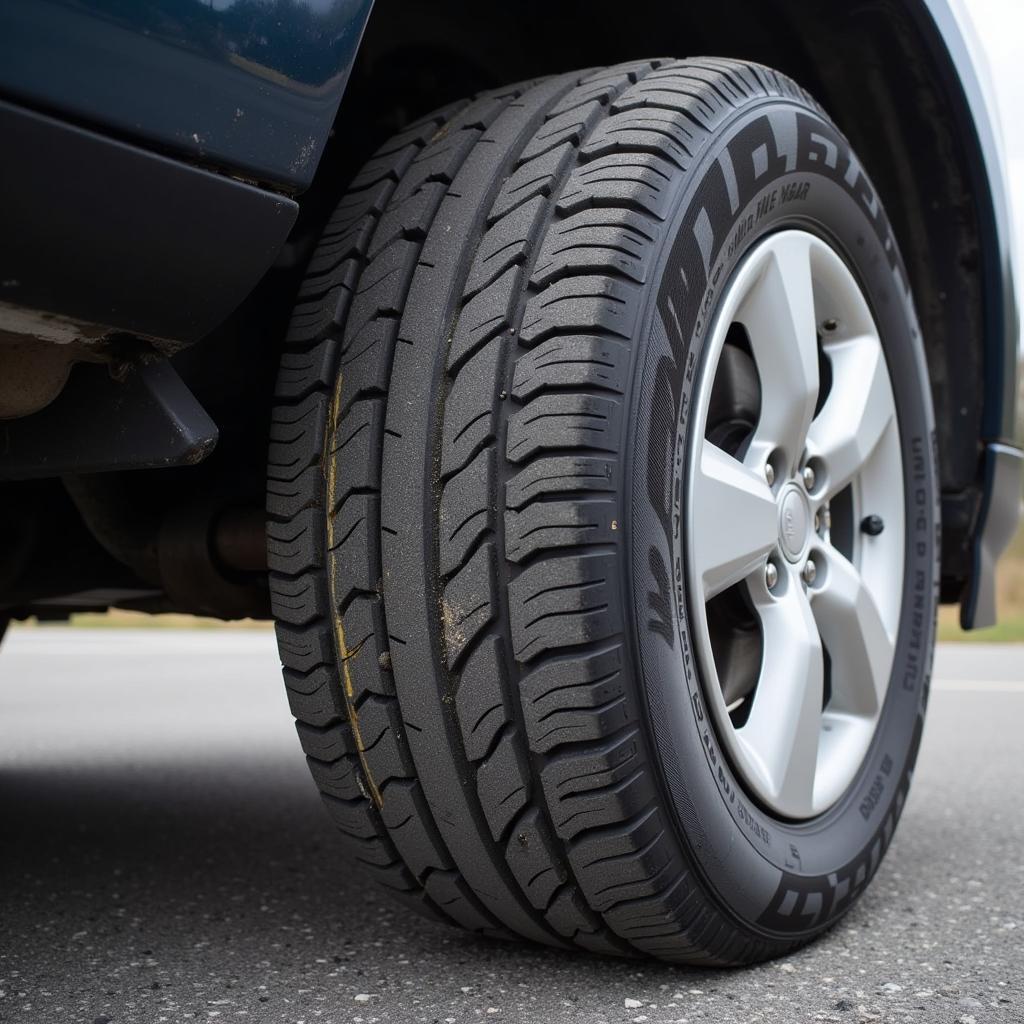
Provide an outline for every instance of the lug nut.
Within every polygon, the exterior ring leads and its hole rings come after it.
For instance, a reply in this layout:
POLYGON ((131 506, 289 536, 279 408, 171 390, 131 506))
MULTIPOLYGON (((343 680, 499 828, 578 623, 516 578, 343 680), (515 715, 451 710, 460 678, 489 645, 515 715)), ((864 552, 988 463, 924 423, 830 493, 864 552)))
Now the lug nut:
POLYGON ((764 472, 765 478, 769 486, 773 486, 775 479, 775 470, 770 462, 765 464, 764 472))
POLYGON ((807 464, 802 471, 802 477, 805 488, 808 492, 812 491, 814 488, 816 480, 815 472, 811 466, 807 464))
POLYGON ((817 573, 816 566, 813 560, 808 560, 803 567, 801 575, 805 583, 809 585, 813 584, 817 573))
POLYGON ((765 571, 765 582, 768 590, 773 590, 778 581, 778 570, 774 563, 768 561, 765 571))

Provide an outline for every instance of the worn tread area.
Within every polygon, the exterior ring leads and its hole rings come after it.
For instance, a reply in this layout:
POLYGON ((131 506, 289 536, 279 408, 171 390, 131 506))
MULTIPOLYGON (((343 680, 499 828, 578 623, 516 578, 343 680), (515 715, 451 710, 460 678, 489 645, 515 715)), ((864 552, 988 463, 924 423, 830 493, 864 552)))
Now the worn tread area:
POLYGON ((623 955, 647 954, 681 962, 735 964, 780 951, 728 919, 699 879, 665 812, 621 616, 623 447, 631 353, 676 179, 692 165, 736 108, 761 96, 804 96, 789 80, 751 64, 705 60, 639 62, 496 90, 426 118, 389 141, 357 176, 326 228, 302 287, 282 356, 270 453, 268 500, 271 587, 289 699, 311 771, 355 858, 427 912, 475 931, 623 955))

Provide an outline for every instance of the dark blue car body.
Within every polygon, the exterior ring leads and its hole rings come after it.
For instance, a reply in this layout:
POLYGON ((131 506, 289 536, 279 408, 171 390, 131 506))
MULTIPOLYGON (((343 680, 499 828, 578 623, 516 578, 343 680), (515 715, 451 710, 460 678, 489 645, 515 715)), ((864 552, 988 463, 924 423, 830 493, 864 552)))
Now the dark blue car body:
POLYGON ((330 3, 251 0, 165 0, 156 4, 130 0, 6 0, 0 7, 0 92, 35 107, 167 153, 293 193, 310 185, 343 93, 371 7, 371 0, 342 0, 330 3))

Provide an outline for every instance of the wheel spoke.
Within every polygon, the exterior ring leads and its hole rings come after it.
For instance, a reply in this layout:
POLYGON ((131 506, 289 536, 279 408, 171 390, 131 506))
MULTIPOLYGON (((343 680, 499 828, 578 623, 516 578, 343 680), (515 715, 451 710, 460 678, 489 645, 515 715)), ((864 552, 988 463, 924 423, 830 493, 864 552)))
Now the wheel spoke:
POLYGON ((747 330, 761 382, 761 412, 754 439, 757 446, 782 448, 791 471, 795 470, 802 454, 819 393, 818 350, 808 238, 795 234, 782 235, 772 248, 764 270, 734 316, 747 330))
POLYGON ((853 565, 834 548, 825 548, 822 552, 827 566, 821 586, 812 593, 812 610, 823 640, 830 653, 832 687, 830 709, 870 717, 877 715, 886 692, 894 655, 894 641, 886 627, 874 597, 853 565))
POLYGON ((834 495, 845 487, 869 458, 895 415, 894 399, 880 343, 874 335, 863 335, 829 345, 827 351, 832 362, 834 385, 820 412, 811 425, 808 434, 808 453, 822 459, 827 469, 829 493, 834 495))
POLYGON ((763 565, 778 536, 778 517, 774 497, 763 478, 706 439, 702 446, 699 466, 692 486, 693 528, 693 549, 706 600, 744 578, 763 565))
POLYGON ((764 643, 762 667, 748 718, 736 734, 762 778, 762 784, 781 808, 794 817, 811 814, 821 725, 823 686, 823 655, 819 634, 805 592, 792 578, 785 593, 778 601, 766 601, 759 607, 764 643))

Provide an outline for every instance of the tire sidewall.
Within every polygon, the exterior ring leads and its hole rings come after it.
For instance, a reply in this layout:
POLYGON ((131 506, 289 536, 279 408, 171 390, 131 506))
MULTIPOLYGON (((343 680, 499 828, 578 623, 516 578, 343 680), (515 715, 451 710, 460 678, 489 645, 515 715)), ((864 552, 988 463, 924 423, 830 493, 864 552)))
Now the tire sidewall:
POLYGON ((886 215, 847 141, 820 113, 801 101, 781 98, 751 104, 727 123, 701 161, 675 183, 678 190, 648 291, 648 304, 630 392, 633 405, 625 506, 630 571, 625 599, 632 612, 632 646, 667 805, 692 863, 727 908, 761 935, 791 938, 826 928, 850 906, 878 866, 905 800, 921 733, 930 670, 937 596, 938 507, 934 429, 925 359, 907 280, 886 215), (680 523, 685 500, 690 408, 716 306, 738 264, 769 233, 796 227, 821 236, 846 260, 866 295, 880 332, 896 402, 904 477, 907 527, 903 601, 890 685, 874 740, 855 780, 837 804, 810 822, 792 823, 771 816, 748 795, 718 739, 700 679, 687 604, 685 554, 680 523))

